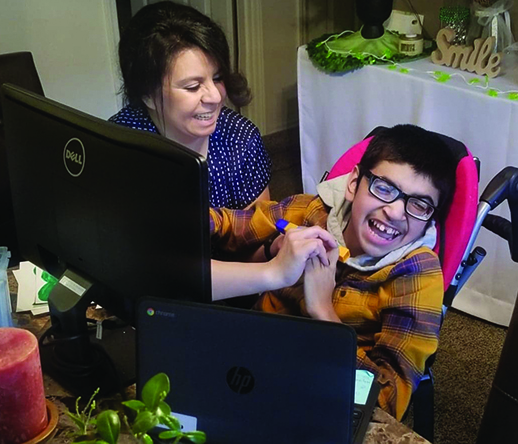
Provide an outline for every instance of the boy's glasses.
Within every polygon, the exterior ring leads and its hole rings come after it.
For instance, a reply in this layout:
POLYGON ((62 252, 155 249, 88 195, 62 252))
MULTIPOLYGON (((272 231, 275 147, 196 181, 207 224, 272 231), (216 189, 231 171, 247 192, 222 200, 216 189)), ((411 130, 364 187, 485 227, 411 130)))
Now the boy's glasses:
POLYGON ((436 208, 435 206, 417 197, 407 195, 394 185, 382 178, 373 174, 373 173, 367 170, 362 172, 369 181, 369 190, 372 195, 386 203, 391 203, 401 198, 405 200, 405 211, 411 216, 419 220, 428 221, 433 214, 436 208))

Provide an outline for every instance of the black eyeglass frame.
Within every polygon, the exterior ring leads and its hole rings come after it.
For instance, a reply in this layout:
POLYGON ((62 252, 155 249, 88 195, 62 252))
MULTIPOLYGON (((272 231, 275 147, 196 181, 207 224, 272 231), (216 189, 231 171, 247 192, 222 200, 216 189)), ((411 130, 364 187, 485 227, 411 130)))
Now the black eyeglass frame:
MULTIPOLYGON (((403 192, 394 184, 388 180, 382 177, 378 176, 374 174, 369 170, 360 168, 360 172, 361 176, 365 176, 368 180, 369 184, 368 188, 370 193, 375 197, 383 202, 388 203, 392 203, 402 198, 405 203, 405 212, 412 217, 418 220, 426 222, 430 220, 438 208, 434 205, 420 198, 415 196, 409 195, 403 192), (386 200, 377 195, 372 191, 373 185, 375 180, 379 180, 387 184, 395 189, 399 193, 392 199, 386 200), (424 218, 417 216, 408 211, 408 203, 411 198, 432 208, 432 212, 428 216, 424 218)), ((361 177, 358 179, 361 180, 361 177)))

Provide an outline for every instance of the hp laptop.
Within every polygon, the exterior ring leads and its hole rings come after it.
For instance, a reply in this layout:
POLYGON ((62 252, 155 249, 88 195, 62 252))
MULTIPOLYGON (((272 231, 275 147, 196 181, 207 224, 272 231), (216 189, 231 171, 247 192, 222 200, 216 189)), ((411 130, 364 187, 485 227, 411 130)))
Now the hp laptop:
POLYGON ((208 444, 310 443, 314 444, 361 443, 377 398, 377 384, 363 374, 357 386, 365 390, 356 397, 363 403, 355 409, 356 351, 356 333, 347 325, 296 317, 276 315, 207 304, 200 304, 171 300, 146 298, 139 303, 137 314, 137 372, 139 392, 147 380, 157 373, 164 372, 170 377, 171 389, 166 401, 180 421, 184 431, 200 430, 206 433, 208 444))

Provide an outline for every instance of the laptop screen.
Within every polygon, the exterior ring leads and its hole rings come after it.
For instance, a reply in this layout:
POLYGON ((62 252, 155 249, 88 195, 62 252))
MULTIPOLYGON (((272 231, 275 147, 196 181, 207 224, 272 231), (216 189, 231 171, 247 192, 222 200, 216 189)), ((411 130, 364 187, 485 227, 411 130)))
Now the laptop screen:
POLYGON ((190 426, 205 432, 209 443, 247 443, 282 442, 349 443, 352 436, 351 430, 355 396, 356 334, 349 326, 303 318, 268 314, 213 305, 153 299, 145 299, 139 304, 137 321, 138 391, 155 373, 164 372, 169 376, 171 388, 167 401, 175 414, 187 418, 190 426))

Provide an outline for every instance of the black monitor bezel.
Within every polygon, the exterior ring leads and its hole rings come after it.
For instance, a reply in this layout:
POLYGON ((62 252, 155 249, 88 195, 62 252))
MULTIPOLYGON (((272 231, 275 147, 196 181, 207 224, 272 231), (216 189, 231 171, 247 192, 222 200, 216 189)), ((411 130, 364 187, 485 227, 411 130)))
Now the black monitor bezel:
MULTIPOLYGON (((13 138, 11 133, 24 124, 14 123, 10 117, 11 106, 22 106, 30 113, 36 113, 43 117, 54 119, 70 127, 75 127, 109 143, 124 147, 148 155, 157 157, 164 161, 177 161, 179 157, 193 165, 199 175, 196 184, 200 189, 201 204, 206 210, 206 216, 195 222, 202 228, 197 230, 196 237, 199 238, 198 248, 201 242, 201 270, 191 292, 185 287, 176 292, 157 294, 153 291, 131 296, 131 309, 126 303, 124 308, 117 304, 110 306, 110 298, 128 298, 109 286, 102 294, 110 294, 99 304, 106 305, 122 318, 134 324, 134 305, 141 296, 150 296, 190 300, 205 303, 211 302, 210 256, 210 240, 208 206, 208 170, 206 159, 199 154, 179 144, 158 135, 122 127, 87 114, 14 85, 4 84, 1 91, 4 114, 4 121, 6 136, 6 146, 9 164, 14 163, 10 145, 13 138)), ((57 270, 48 264, 30 240, 28 244, 24 237, 24 230, 17 229, 21 256, 58 277, 69 267, 81 271, 81 264, 65 262, 57 270)), ((12 193, 16 224, 18 228, 21 223, 20 218, 27 217, 18 211, 18 199, 16 190, 21 188, 16 184, 18 172, 12 170, 10 165, 11 185, 15 188, 12 193)), ((92 281, 102 285, 102 278, 88 274, 92 281)), ((175 193, 182 193, 182 189, 171 191, 170 200, 174 203, 175 193)), ((58 257, 63 256, 56 252, 51 252, 58 257)), ((176 236, 181 236, 185 233, 177 233, 176 236)), ((181 217, 190 217, 187 214, 181 217)))

